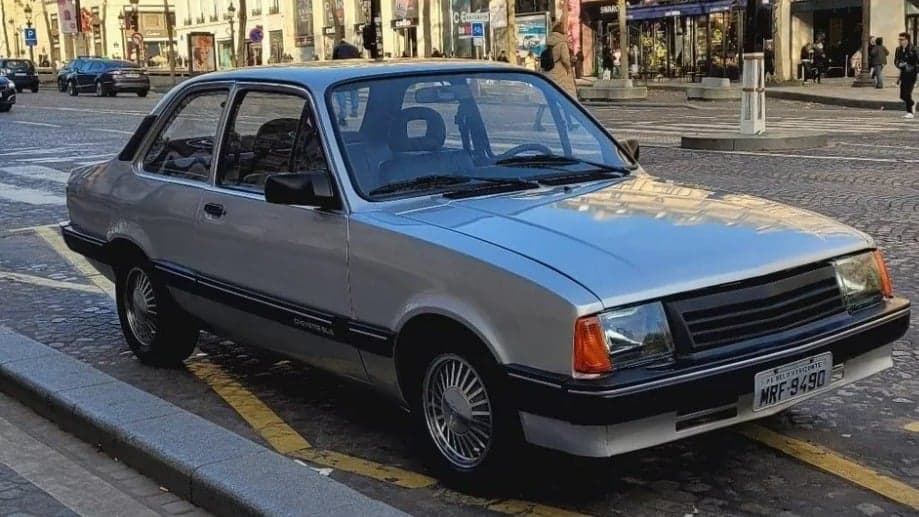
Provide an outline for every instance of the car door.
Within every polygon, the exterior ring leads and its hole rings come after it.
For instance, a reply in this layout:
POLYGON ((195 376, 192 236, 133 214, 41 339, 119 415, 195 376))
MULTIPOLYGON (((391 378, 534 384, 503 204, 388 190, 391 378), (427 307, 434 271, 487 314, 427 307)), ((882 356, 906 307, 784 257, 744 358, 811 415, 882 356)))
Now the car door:
POLYGON ((94 89, 95 85, 94 84, 95 78, 105 70, 105 64, 101 61, 95 60, 90 62, 88 66, 84 68, 85 72, 78 73, 78 85, 82 91, 94 89))
POLYGON ((317 207, 270 204, 264 198, 264 183, 271 174, 328 170, 307 91, 291 86, 243 84, 238 87, 228 112, 225 133, 221 142, 213 190, 204 191, 199 212, 197 246, 202 252, 195 263, 203 290, 213 301, 207 320, 249 344, 270 348, 343 375, 363 380, 366 376, 359 353, 345 337, 350 307, 347 258, 347 216, 343 210, 325 210, 317 207))
POLYGON ((176 299, 187 310, 194 312, 193 299, 190 295, 187 271, 194 258, 203 252, 198 248, 195 224, 203 190, 209 187, 219 125, 222 121, 225 107, 232 83, 203 83, 186 88, 161 112, 140 149, 133 167, 135 173, 122 176, 113 193, 116 199, 128 200, 120 210, 124 222, 120 225, 125 233, 139 244, 158 271, 162 272, 176 299))

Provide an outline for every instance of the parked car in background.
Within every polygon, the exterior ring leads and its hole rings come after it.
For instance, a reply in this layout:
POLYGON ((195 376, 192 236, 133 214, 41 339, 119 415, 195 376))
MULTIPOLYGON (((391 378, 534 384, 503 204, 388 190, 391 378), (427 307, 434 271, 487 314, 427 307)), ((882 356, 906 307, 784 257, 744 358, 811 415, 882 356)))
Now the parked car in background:
POLYGON ((34 64, 31 60, 25 59, 8 59, 0 59, 0 74, 10 79, 14 84, 17 92, 21 92, 25 89, 29 89, 33 92, 39 92, 39 78, 35 70, 34 64))
POLYGON ((90 58, 86 56, 82 56, 72 60, 68 61, 62 64, 58 70, 56 80, 59 92, 65 92, 67 88, 67 78, 77 64, 80 62, 90 58))
POLYGON ((148 94, 150 87, 150 82, 146 71, 130 61, 102 59, 77 59, 65 79, 66 89, 71 96, 75 96, 82 92, 94 92, 98 97, 109 96, 114 96, 120 93, 135 93, 140 97, 144 97, 148 94))
POLYGON ((0 112, 9 112, 16 101, 16 90, 13 82, 8 79, 8 78, 0 76, 0 112))
POLYGON ((411 411, 416 442, 444 480, 466 483, 505 470, 523 441, 581 456, 605 458, 777 413, 818 394, 880 372, 892 365, 892 343, 910 327, 910 302, 893 294, 885 263, 871 237, 822 215, 745 195, 684 186, 650 176, 639 166, 637 143, 616 141, 590 113, 543 75, 506 64, 415 60, 247 69, 202 75, 176 86, 144 121, 116 159, 72 172, 66 189, 70 221, 62 226, 65 242, 116 283, 118 314, 128 346, 147 365, 176 365, 191 356, 201 328, 282 353, 382 390, 411 411))

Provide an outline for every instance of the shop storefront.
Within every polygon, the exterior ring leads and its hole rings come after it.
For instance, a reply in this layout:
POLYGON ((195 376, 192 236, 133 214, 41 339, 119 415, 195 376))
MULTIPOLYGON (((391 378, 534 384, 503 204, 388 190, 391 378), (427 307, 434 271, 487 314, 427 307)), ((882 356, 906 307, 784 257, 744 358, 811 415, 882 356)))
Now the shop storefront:
POLYGON ((919 40, 919 0, 908 0, 905 7, 906 15, 906 30, 911 36, 911 41, 915 43, 919 40))
MULTIPOLYGON (((628 50, 633 75, 645 78, 664 77, 699 77, 703 76, 726 77, 736 80, 740 74, 742 39, 742 27, 746 2, 742 0, 714 0, 676 3, 663 1, 633 6, 627 11, 630 49, 628 50)), ((594 1, 582 4, 582 19, 597 35, 592 55, 584 57, 599 64, 602 48, 620 49, 617 2, 613 0, 594 1)))

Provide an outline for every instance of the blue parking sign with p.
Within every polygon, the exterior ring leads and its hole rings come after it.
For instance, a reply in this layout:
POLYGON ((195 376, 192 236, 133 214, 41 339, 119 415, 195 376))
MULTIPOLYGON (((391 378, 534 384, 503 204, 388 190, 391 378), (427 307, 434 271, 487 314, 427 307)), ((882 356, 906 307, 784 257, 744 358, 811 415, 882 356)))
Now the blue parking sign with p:
POLYGON ((472 23, 472 37, 485 37, 484 27, 484 23, 478 22, 474 22, 476 23, 472 23))
POLYGON ((24 28, 24 39, 27 46, 33 47, 37 45, 37 32, 36 28, 24 28))

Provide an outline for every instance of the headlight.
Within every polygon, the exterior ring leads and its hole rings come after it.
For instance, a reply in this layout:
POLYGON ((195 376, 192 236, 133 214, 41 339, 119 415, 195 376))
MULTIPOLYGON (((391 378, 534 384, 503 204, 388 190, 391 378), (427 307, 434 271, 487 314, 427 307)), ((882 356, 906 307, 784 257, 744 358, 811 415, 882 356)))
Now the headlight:
POLYGON ((671 360, 673 355, 673 340, 662 304, 657 302, 642 305, 607 311, 598 315, 579 319, 576 326, 575 338, 574 371, 581 374, 600 374, 623 368, 664 360, 671 360))
POLYGON ((848 311, 853 312, 857 310, 878 303, 883 297, 893 296, 887 268, 879 251, 875 251, 851 256, 836 260, 833 262, 839 287, 848 311))

